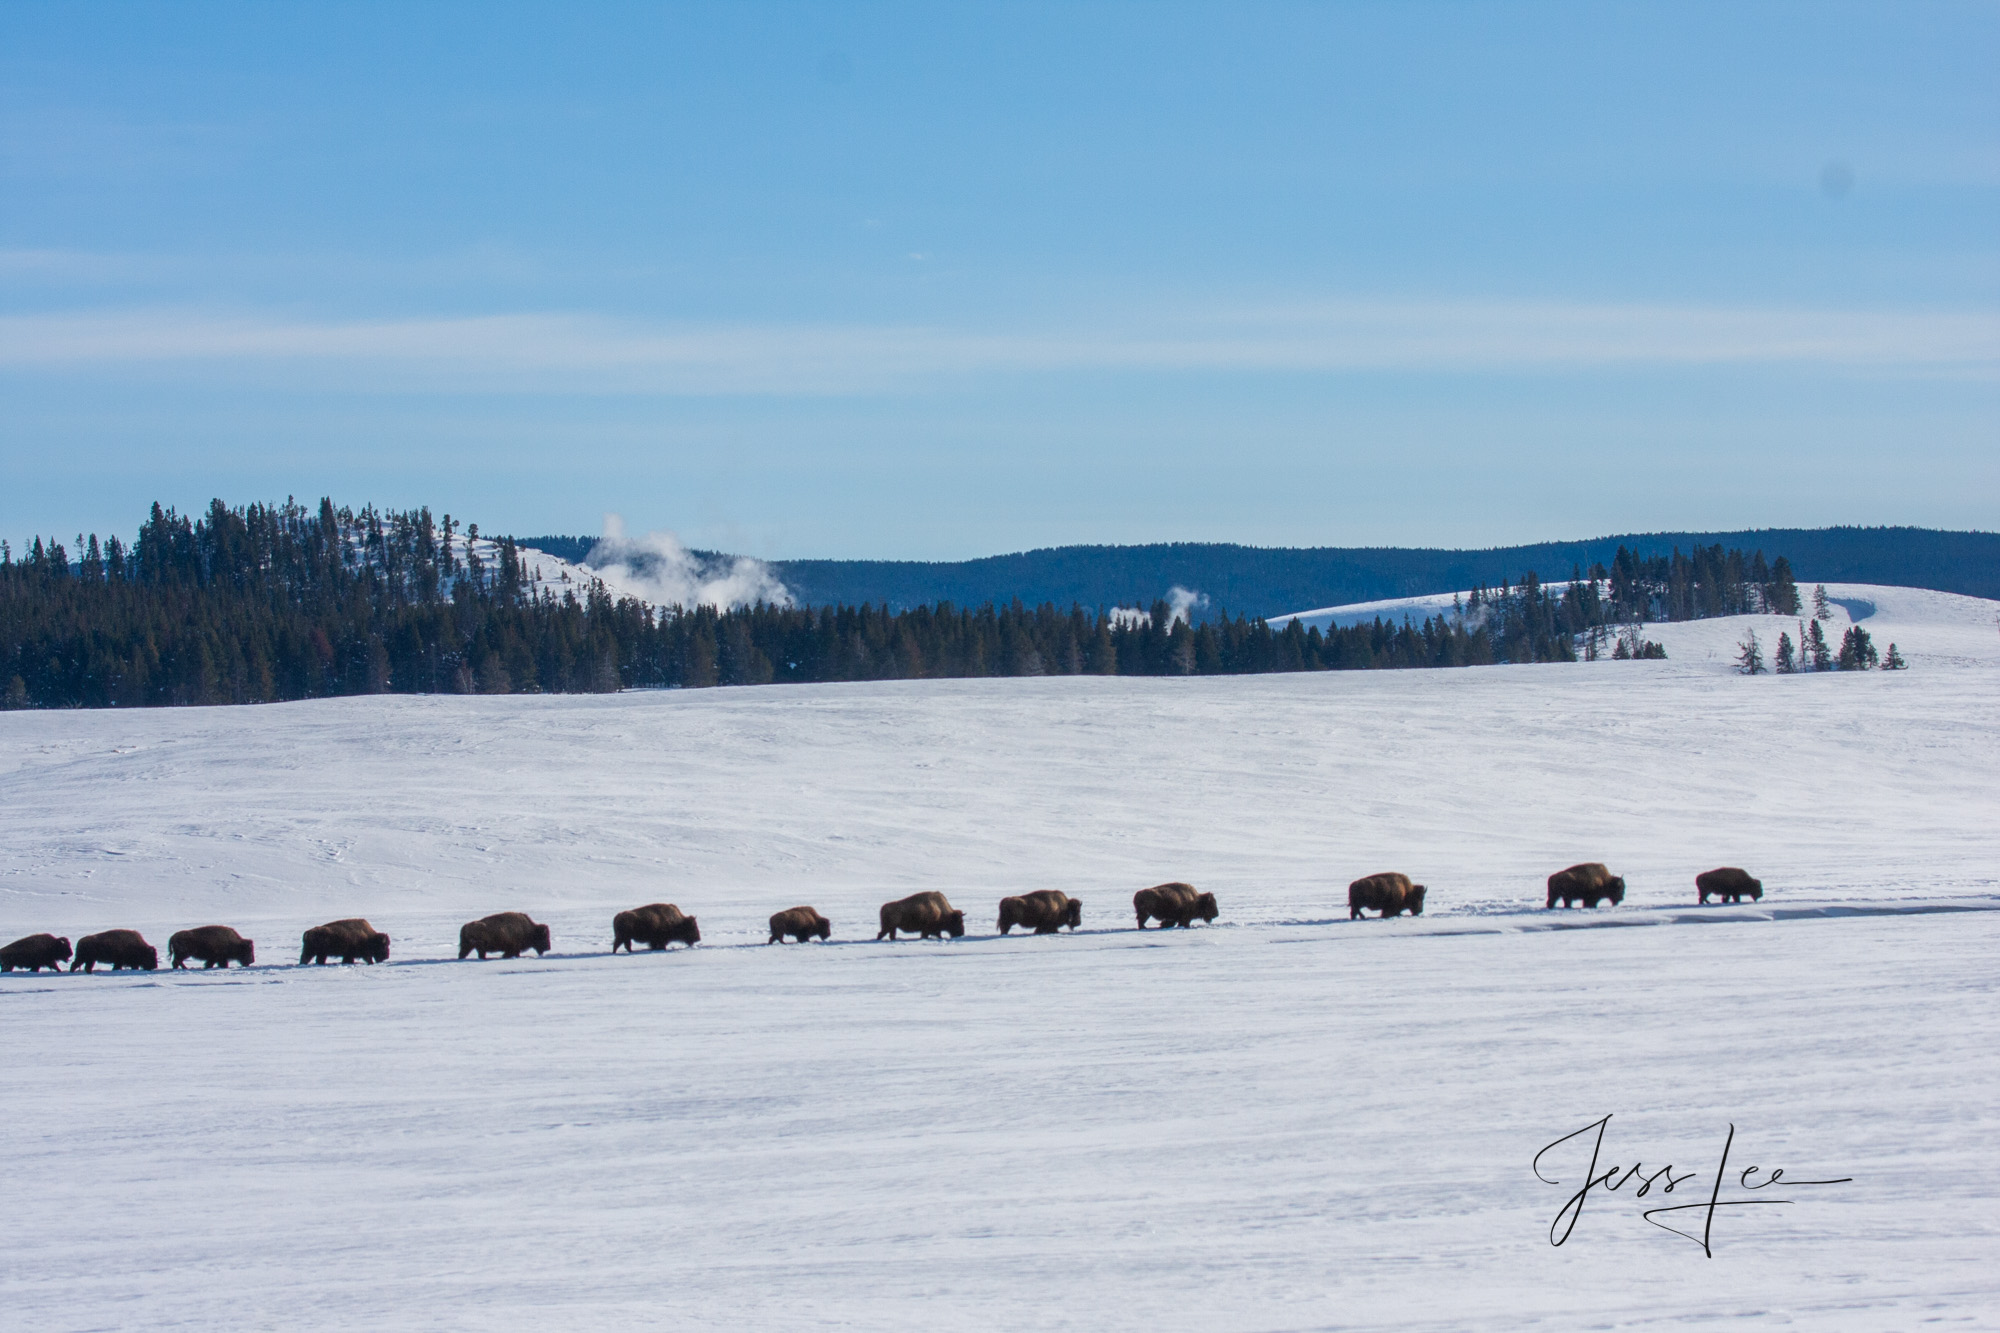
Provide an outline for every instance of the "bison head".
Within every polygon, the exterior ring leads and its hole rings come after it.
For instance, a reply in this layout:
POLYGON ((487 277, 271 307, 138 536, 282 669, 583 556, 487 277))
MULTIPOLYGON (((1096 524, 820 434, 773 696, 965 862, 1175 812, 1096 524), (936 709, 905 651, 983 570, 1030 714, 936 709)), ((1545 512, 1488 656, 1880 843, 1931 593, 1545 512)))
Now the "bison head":
POLYGON ((154 947, 148 945, 144 952, 143 961, 140 965, 145 971, 157 970, 158 962, 158 950, 154 947))
POLYGON ((830 939, 831 927, 829 920, 823 918, 818 921, 816 929, 817 936, 823 941, 830 939))
POLYGON ((1070 899, 1067 905, 1064 921, 1070 928, 1074 929, 1080 926, 1081 918, 1081 901, 1076 899, 1070 899))
POLYGON ((1408 899, 1408 907, 1412 915, 1421 915, 1426 891, 1426 886, 1420 884, 1412 886, 1408 899))
POLYGON ((254 947, 254 941, 246 939, 241 942, 241 946, 237 953, 237 957, 243 966, 253 966, 255 956, 254 947))
POLYGON ((377 932, 368 942, 367 956, 376 962, 386 962, 390 956, 390 937, 383 933, 377 932))
POLYGON ((1615 905, 1621 904, 1625 893, 1625 882, 1622 877, 1615 876, 1610 878, 1607 885, 1607 899, 1615 905))
POLYGON ((1213 923, 1218 914, 1218 907, 1216 898, 1213 892, 1204 892, 1197 897, 1194 907, 1194 914, 1201 916, 1204 921, 1213 923))
POLYGON ((963 911, 955 909, 944 916, 943 924, 948 934, 954 938, 962 938, 965 933, 965 917, 963 911))
POLYGON ((550 928, 545 924, 537 924, 530 939, 530 944, 536 951, 538 955, 544 954, 549 951, 552 946, 550 928))
POLYGON ((69 959, 72 955, 72 949, 71 942, 68 937, 56 937, 56 956, 61 959, 69 959))
POLYGON ((686 932, 686 942, 691 946, 700 942, 701 935, 696 918, 688 917, 685 922, 686 932))

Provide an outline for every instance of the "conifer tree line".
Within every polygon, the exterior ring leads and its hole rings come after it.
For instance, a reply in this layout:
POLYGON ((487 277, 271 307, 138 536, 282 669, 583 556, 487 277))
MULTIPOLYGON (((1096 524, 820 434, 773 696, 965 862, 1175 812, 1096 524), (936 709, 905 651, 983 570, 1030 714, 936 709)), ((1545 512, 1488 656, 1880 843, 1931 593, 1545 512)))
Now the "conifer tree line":
POLYGON ((1787 563, 1716 550, 1651 562, 1629 559, 1552 587, 1530 572, 1517 585, 1479 591, 1448 615, 1320 629, 1225 614, 1194 625, 1159 600, 1148 610, 940 604, 892 613, 884 607, 654 607, 630 598, 614 599, 595 583, 555 591, 533 581, 513 540, 478 541, 478 528, 420 510, 253 504, 233 509, 217 499, 196 519, 155 504, 132 545, 78 536, 74 549, 38 537, 20 557, 0 542, 0 704, 10 707, 84 707, 263 702, 371 693, 607 692, 623 688, 1041 674, 1181 675, 1433 667, 1566 660, 1595 652, 1596 635, 1634 610, 1716 614, 1798 598, 1787 563))

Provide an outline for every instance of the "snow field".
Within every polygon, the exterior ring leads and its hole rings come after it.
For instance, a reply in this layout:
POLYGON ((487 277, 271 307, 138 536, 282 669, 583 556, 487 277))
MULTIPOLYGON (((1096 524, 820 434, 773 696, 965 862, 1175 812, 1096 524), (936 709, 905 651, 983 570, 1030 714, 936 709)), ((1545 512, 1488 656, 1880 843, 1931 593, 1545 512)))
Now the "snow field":
POLYGON ((1645 1327, 1752 1313, 1805 1327, 1888 1328, 1935 1316, 1977 1324, 2000 1300, 1995 1271, 1993 957, 2000 912, 1425 938, 1370 931, 1243 928, 920 945, 714 949, 637 957, 83 978, 9 988, 9 1078, 6 1306, 36 1327, 356 1325, 479 1328, 673 1323, 676 1327, 1645 1327), (1595 1198, 1564 1249, 1546 1238, 1583 1162, 1545 1162, 1553 1187, 1528 1170, 1536 1149, 1610 1111, 1608 1154, 1709 1173, 1733 1122, 1738 1165, 1787 1166, 1794 1178, 1855 1177, 1784 1207, 1723 1216, 1714 1257, 1642 1220, 1630 1197, 1595 1198))
POLYGON ((222 920, 258 940, 254 970, 0 978, 0 1128, 13 1204, 0 1218, 0 1310, 38 1329, 197 1324, 427 1327, 1632 1328, 1741 1319, 1824 1329, 2000 1323, 1995 946, 2000 943, 2000 666, 1980 657, 1973 619, 1924 622, 1903 603, 1911 672, 1742 679, 1701 660, 1202 680, 996 680, 535 698, 377 698, 237 709, 0 715, 0 936, 136 927, 163 950, 172 930, 222 920), (1609 1112, 1606 1156, 1711 1174, 1731 1122, 1732 1164, 1855 1181, 1717 1218, 1715 1256, 1642 1220, 1631 1195, 1594 1195, 1567 1246, 1547 1239, 1583 1163, 1533 1176, 1535 1150, 1609 1112), (552 924, 555 955, 450 963, 460 921, 516 907, 552 924), (387 966, 291 968, 302 928, 361 914, 396 938, 387 966), (701 918, 698 950, 607 957, 612 912, 657 898, 701 918), (873 943, 877 903, 936 886, 969 914, 964 941, 873 943), (1129 930, 1132 890, 1175 877, 1218 892, 1222 919, 1184 933, 1129 930), (1045 886, 1085 899, 1083 932, 991 938, 998 897, 1045 886), (1580 859, 1605 859, 1631 886, 1623 909, 1543 913, 1543 877, 1580 859), (1431 886, 1422 920, 1346 922, 1345 882, 1396 867, 1431 886), (1696 909, 1692 874, 1732 862, 1765 879, 1762 904, 1696 909), (834 919, 835 943, 763 947, 767 915, 804 901, 834 919))

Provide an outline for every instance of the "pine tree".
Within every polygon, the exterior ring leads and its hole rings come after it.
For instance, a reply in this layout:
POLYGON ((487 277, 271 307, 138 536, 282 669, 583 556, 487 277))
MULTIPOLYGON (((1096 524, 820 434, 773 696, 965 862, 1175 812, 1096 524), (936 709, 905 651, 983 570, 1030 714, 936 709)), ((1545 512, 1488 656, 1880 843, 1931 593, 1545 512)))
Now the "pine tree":
POLYGON ((1806 651, 1810 658, 1812 670, 1820 672, 1833 670, 1833 659, 1818 620, 1809 621, 1806 636, 1806 651))
POLYGON ((1882 666, 1883 670, 1902 670, 1907 669, 1907 662, 1900 654, 1896 644, 1892 641, 1889 647, 1887 656, 1883 659, 1882 666))
POLYGON ((1833 618, 1824 584, 1816 585, 1813 596, 1814 609, 1813 618, 1817 621, 1829 621, 1833 618))
POLYGON ((1877 665, 1878 655, 1866 630, 1857 624, 1847 630, 1839 650, 1838 665, 1841 670, 1867 670, 1877 665))
POLYGON ((1790 562, 1785 556, 1779 556, 1771 566, 1771 580, 1764 591, 1767 610, 1772 614, 1797 615, 1799 611, 1799 596, 1790 562))
POLYGON ((1796 672, 1797 666, 1793 645, 1788 633, 1781 632, 1775 659, 1775 671, 1780 674, 1791 674, 1796 672))
POLYGON ((1767 672, 1760 645, 1753 628, 1748 631, 1745 639, 1739 645, 1740 652, 1736 662, 1740 674, 1751 675, 1762 674, 1767 672))

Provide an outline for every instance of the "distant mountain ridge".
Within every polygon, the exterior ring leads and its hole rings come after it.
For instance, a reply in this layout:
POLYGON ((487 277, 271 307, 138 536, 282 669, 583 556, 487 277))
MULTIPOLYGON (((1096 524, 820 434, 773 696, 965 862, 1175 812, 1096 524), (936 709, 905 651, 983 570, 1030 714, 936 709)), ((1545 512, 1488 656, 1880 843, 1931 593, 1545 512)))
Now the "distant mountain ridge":
MULTIPOLYGON (((1423 548, 1266 548, 1216 543, 1054 547, 956 562, 837 560, 789 560, 768 562, 798 602, 809 605, 884 605, 896 611, 943 601, 975 606, 989 602, 1096 606, 1149 605, 1177 586, 1207 595, 1208 611, 1268 617, 1309 608, 1445 592, 1515 580, 1532 569, 1544 580, 1567 578, 1573 568, 1609 562, 1621 544, 1646 557, 1716 545, 1790 558, 1800 582, 1875 583, 2000 598, 2000 533, 1946 531, 1911 527, 1834 527, 1631 534, 1475 550, 1423 548)), ((580 562, 595 539, 579 537, 525 537, 517 542, 580 562)))

